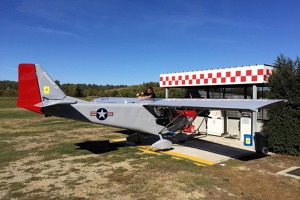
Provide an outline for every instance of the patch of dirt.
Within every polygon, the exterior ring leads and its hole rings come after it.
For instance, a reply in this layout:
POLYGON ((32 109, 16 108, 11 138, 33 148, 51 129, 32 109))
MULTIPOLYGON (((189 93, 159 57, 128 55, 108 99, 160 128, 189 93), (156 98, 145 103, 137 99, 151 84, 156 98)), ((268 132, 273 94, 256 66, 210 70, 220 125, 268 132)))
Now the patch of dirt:
POLYGON ((129 163, 130 160, 122 162, 116 163, 100 162, 91 164, 72 162, 79 159, 86 159, 98 157, 100 155, 86 155, 84 156, 75 156, 41 162, 38 157, 33 156, 23 159, 11 164, 2 170, 3 171, 0 175, 1 185, 4 184, 8 186, 13 183, 26 183, 26 186, 20 190, 20 192, 29 193, 34 191, 38 188, 45 192, 49 192, 56 188, 60 188, 55 192, 62 196, 74 196, 86 198, 100 193, 104 193, 108 190, 117 189, 119 185, 115 184, 112 187, 109 183, 109 179, 105 177, 109 175, 116 169, 122 168, 127 171, 134 170, 129 163), (69 187, 73 188, 71 191, 69 187))

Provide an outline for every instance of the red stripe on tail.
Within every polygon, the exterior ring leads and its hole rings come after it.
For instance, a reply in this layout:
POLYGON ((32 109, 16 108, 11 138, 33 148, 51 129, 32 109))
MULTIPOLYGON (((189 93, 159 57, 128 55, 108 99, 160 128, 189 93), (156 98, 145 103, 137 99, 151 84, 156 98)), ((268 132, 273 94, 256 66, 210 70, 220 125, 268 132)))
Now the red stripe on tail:
POLYGON ((40 107, 33 106, 36 104, 41 102, 41 97, 39 89, 39 86, 36 74, 35 64, 19 64, 18 71, 18 93, 17 106, 39 113, 43 113, 42 112, 40 107))

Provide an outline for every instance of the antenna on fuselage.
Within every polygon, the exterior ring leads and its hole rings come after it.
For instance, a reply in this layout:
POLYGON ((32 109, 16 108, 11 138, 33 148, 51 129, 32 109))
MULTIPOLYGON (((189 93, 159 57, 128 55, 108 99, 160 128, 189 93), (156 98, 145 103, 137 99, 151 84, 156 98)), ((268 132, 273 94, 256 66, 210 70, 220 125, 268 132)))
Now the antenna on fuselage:
POLYGON ((121 94, 118 90, 116 90, 121 97, 124 101, 126 103, 128 103, 126 100, 121 94))

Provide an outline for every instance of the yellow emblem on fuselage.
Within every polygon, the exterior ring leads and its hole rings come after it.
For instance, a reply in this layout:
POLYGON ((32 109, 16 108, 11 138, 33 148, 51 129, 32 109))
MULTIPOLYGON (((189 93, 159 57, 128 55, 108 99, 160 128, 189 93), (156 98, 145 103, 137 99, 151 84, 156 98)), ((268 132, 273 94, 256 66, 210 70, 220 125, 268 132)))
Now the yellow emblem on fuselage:
POLYGON ((44 86, 43 90, 44 92, 44 94, 50 94, 50 87, 48 86, 44 86))

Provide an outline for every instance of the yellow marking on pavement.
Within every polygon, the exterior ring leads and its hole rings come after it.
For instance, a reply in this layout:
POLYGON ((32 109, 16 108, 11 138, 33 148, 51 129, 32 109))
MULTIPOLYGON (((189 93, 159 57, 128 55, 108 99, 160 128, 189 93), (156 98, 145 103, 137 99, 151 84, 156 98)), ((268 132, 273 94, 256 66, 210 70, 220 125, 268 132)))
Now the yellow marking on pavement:
MULTIPOLYGON (((198 166, 214 165, 215 163, 211 161, 196 157, 172 151, 157 151, 157 149, 152 147, 152 146, 147 145, 144 145, 140 146, 134 146, 139 150, 146 153, 157 155, 161 155, 166 154, 164 155, 169 155, 173 158, 179 160, 185 159, 193 161, 198 166)), ((126 138, 114 138, 116 139, 112 139, 109 141, 113 143, 116 142, 126 142, 126 138)))
POLYGON ((205 165, 198 163, 194 162, 195 165, 203 167, 204 165, 205 167, 205 165))
POLYGON ((172 156, 172 158, 177 160, 181 160, 183 159, 178 157, 172 156))
POLYGON ((211 165, 216 164, 214 162, 207 160, 192 156, 190 156, 176 152, 170 151, 166 151, 168 152, 163 152, 166 154, 178 157, 183 158, 194 161, 200 163, 208 165, 211 165))
POLYGON ((117 142, 125 142, 126 140, 126 138, 116 138, 114 139, 110 139, 110 142, 114 142, 112 143, 117 142))
POLYGON ((156 152, 157 150, 157 149, 153 147, 148 145, 149 146, 138 146, 138 148, 144 149, 150 151, 156 152))
POLYGON ((140 148, 138 147, 139 150, 143 152, 157 155, 163 155, 154 151, 149 150, 142 148, 140 148))
POLYGON ((171 155, 173 159, 185 159, 190 160, 195 162, 196 165, 196 162, 198 166, 212 165, 215 164, 214 162, 200 158, 192 156, 189 156, 185 154, 177 153, 179 152, 167 151, 162 151, 156 152, 157 149, 156 149, 151 146, 138 146, 138 149, 146 153, 150 153, 158 155, 163 155, 163 154, 167 155, 171 155))

